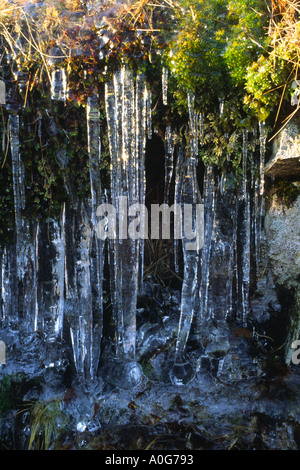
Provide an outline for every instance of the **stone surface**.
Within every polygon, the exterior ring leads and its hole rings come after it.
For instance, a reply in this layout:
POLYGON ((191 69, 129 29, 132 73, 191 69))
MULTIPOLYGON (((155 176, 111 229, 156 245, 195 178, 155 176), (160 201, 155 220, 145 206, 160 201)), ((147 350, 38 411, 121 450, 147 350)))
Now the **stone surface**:
POLYGON ((290 121, 274 139, 273 148, 273 158, 266 164, 265 171, 266 175, 273 178, 298 177, 300 176, 300 122, 298 117, 290 121))
POLYGON ((279 203, 274 198, 265 220, 265 226, 268 249, 268 253, 274 281, 288 289, 299 287, 300 265, 300 196, 291 207, 286 207, 279 203))
POLYGON ((291 206, 287 207, 274 196, 270 207, 266 215, 265 222, 265 233, 267 245, 267 262, 268 276, 272 277, 277 293, 286 299, 281 306, 283 316, 286 318, 283 325, 287 328, 287 336, 285 350, 285 359, 287 364, 290 364, 293 351, 291 346, 293 342, 299 338, 300 332, 300 224, 300 195, 291 206))

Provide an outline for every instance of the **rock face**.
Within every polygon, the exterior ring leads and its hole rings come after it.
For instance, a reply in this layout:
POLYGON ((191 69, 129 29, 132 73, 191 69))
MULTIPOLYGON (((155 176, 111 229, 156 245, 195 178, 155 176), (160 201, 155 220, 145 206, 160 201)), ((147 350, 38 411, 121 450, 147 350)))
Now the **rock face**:
POLYGON ((267 244, 268 264, 276 289, 278 295, 281 299, 283 314, 286 315, 287 341, 285 351, 286 362, 290 364, 293 351, 291 346, 293 342, 299 338, 300 328, 300 243, 300 196, 299 196, 289 208, 285 206, 274 197, 271 205, 266 215, 265 224, 265 229, 267 244))
POLYGON ((264 268, 265 272, 258 281, 258 285, 265 282, 265 287, 273 284, 273 288, 265 290, 264 297, 270 299, 270 293, 272 289, 273 301, 276 305, 275 293, 281 308, 281 324, 286 331, 282 337, 286 339, 285 358, 287 364, 291 364, 293 351, 292 343, 299 338, 300 330, 300 197, 299 193, 300 169, 300 120, 297 116, 286 126, 274 140, 273 147, 273 157, 267 165, 265 171, 266 175, 275 178, 269 188, 267 196, 268 206, 265 217, 264 231, 265 235, 265 253, 264 268), (288 195, 286 199, 276 191, 276 185, 278 181, 284 182, 283 187, 293 189, 293 197, 287 203, 288 195))
POLYGON ((290 290, 299 288, 300 262, 300 197, 298 197, 291 207, 286 207, 280 203, 274 198, 271 206, 268 211, 265 222, 265 228, 267 236, 269 260, 275 283, 284 286, 290 290))
POLYGON ((273 178, 282 177, 280 178, 291 177, 300 177, 300 120, 298 116, 290 121, 274 140, 273 153, 273 157, 266 166, 265 171, 266 175, 273 178))

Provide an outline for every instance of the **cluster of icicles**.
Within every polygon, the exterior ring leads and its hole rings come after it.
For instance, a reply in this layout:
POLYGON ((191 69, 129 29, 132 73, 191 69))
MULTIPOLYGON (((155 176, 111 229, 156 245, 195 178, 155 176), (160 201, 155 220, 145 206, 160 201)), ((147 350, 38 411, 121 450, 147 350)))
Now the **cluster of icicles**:
MULTIPOLYGON (((122 66, 105 86, 105 104, 111 160, 111 186, 109 194, 101 186, 100 176, 101 154, 99 96, 95 93, 89 97, 87 105, 87 120, 91 197, 89 201, 77 201, 70 207, 62 206, 60 220, 49 220, 44 223, 26 219, 22 214, 25 204, 25 176, 19 140, 20 118, 18 112, 10 114, 9 125, 12 165, 15 214, 15 245, 5 247, 1 253, 1 278, 2 318, 6 321, 16 321, 22 337, 40 330, 44 332, 46 340, 45 363, 52 366, 59 357, 58 346, 63 339, 65 318, 68 325, 73 351, 74 362, 78 375, 89 381, 96 377, 101 351, 101 340, 103 332, 103 276, 105 249, 108 253, 117 357, 123 361, 134 361, 136 354, 136 308, 138 295, 142 285, 144 257, 144 240, 127 238, 102 241, 96 235, 97 207, 105 201, 117 207, 120 196, 127 196, 129 204, 145 203, 145 157, 146 141, 152 137, 151 109, 151 91, 143 73, 134 74, 128 66, 122 66)), ((248 131, 244 132, 242 161, 243 183, 238 197, 233 198, 226 184, 226 174, 217 177, 212 166, 205 169, 203 196, 199 192, 196 174, 198 147, 203 144, 203 116, 194 110, 194 97, 191 92, 188 97, 190 137, 189 149, 179 145, 175 164, 176 135, 170 125, 165 130, 165 202, 169 202, 171 179, 175 180, 175 203, 204 204, 205 210, 204 248, 189 251, 185 249, 185 239, 182 243, 184 273, 181 296, 181 308, 174 361, 180 362, 184 356, 192 322, 196 316, 199 325, 212 318, 219 322, 226 321, 235 309, 238 321, 245 322, 249 308, 251 242, 259 250, 262 207, 265 130, 261 124, 261 144, 260 177, 256 177, 254 167, 249 168, 248 131), (223 216, 227 210, 227 228, 223 233, 219 221, 223 216), (250 207, 250 189, 254 195, 254 204, 250 207)), ((65 100, 68 91, 63 68, 52 72, 52 100, 65 100)), ((163 68, 162 87, 163 104, 167 105, 168 85, 168 72, 163 68)), ((175 267, 178 263, 179 242, 175 240, 175 267)))

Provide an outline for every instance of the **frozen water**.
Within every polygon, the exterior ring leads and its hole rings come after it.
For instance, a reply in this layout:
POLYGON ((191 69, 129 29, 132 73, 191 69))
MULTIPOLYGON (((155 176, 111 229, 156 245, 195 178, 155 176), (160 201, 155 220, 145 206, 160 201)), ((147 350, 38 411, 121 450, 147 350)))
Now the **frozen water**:
MULTIPOLYGON (((127 214, 127 207, 137 203, 143 204, 145 200, 145 172, 144 165, 146 136, 147 132, 147 105, 148 101, 144 76, 140 73, 137 74, 135 83, 133 73, 127 66, 123 66, 114 76, 112 83, 106 84, 105 92, 105 99, 111 159, 111 202, 117 209, 119 228, 124 226, 122 217, 127 214)), ((135 239, 129 237, 126 229, 119 239, 109 239, 110 247, 111 287, 113 311, 116 329, 116 345, 118 358, 124 357, 131 360, 135 359, 136 335, 136 308, 139 282, 141 278, 141 266, 143 262, 143 241, 139 236, 135 239)))
POLYGON ((51 78, 51 96, 52 100, 63 101, 63 102, 66 100, 67 96, 67 84, 66 73, 64 68, 60 68, 52 71, 51 78))
MULTIPOLYGON (((23 341, 26 334, 41 333, 46 346, 45 365, 51 367, 59 362, 63 326, 67 326, 75 367, 79 376, 87 380, 95 378, 99 362, 103 329, 103 282, 104 260, 107 250, 110 275, 110 294, 115 332, 114 339, 117 359, 114 368, 124 384, 138 384, 142 373, 136 362, 137 302, 143 281, 144 251, 143 231, 135 218, 145 201, 145 155, 146 141, 152 137, 152 93, 144 73, 132 70, 126 65, 122 65, 105 85, 105 104, 110 155, 111 184, 105 200, 116 208, 118 237, 104 241, 97 237, 97 208, 105 199, 101 184, 100 91, 90 90, 86 108, 87 144, 90 185, 90 195, 83 201, 76 198, 65 176, 64 181, 70 201, 61 205, 61 214, 56 218, 34 222, 26 214, 26 176, 20 141, 20 115, 11 111, 9 119, 9 130, 15 218, 15 243, 1 248, 1 271, 2 319, 19 320, 23 341), (127 219, 127 209, 134 204, 138 210, 127 219)), ((259 162, 255 162, 250 153, 249 132, 244 130, 241 145, 241 184, 239 189, 230 190, 230 175, 211 166, 205 167, 203 195, 205 210, 204 245, 193 250, 188 249, 189 239, 182 219, 182 239, 174 238, 175 272, 183 274, 181 298, 175 342, 175 362, 170 378, 176 384, 189 382, 194 373, 185 357, 192 328, 195 321, 200 340, 210 321, 222 328, 228 320, 234 319, 246 326, 249 309, 252 253, 251 248, 255 246, 257 260, 259 255, 264 207, 264 174, 266 131, 264 123, 259 124, 259 162), (250 190, 254 191, 254 204, 250 199, 250 190)), ((189 125, 185 144, 168 120, 165 129, 165 161, 164 202, 169 204, 174 184, 174 202, 181 207, 185 204, 191 204, 195 215, 195 205, 201 201, 197 176, 198 146, 204 144, 204 115, 196 110, 198 101, 191 91, 187 96, 189 125)), ((56 68, 52 73, 52 99, 65 101, 67 92, 65 69, 56 68)), ((63 145, 54 155, 62 173, 66 175, 71 156, 63 145)), ((164 67, 162 75, 163 104, 168 104, 168 70, 164 67)), ((40 115, 36 122, 37 137, 43 138, 43 123, 40 115)), ((49 129, 51 136, 60 136, 53 115, 49 129)), ((5 151, 6 137, 4 132, 3 146, 5 151)), ((189 226, 190 233, 196 226, 189 226)), ((219 111, 223 114, 223 102, 219 111)))
POLYGON ((166 105, 168 104, 168 69, 165 67, 163 67, 162 70, 162 96, 163 104, 166 105))
POLYGON ((165 134, 165 178, 164 197, 164 201, 167 205, 169 202, 169 193, 173 174, 174 168, 174 153, 175 143, 176 137, 174 132, 171 127, 172 126, 167 126, 165 134))

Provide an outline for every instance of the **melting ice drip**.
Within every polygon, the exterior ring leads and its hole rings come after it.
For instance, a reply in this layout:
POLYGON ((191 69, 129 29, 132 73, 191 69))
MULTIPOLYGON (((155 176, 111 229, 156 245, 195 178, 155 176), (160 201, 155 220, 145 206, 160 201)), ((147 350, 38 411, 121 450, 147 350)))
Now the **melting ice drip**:
POLYGON ((78 375, 84 379, 89 379, 94 377, 97 371, 99 357, 94 355, 94 349, 96 344, 100 348, 101 334, 97 335, 99 325, 94 325, 93 312, 93 302, 91 282, 91 261, 92 239, 92 230, 86 206, 83 202, 79 202, 78 206, 70 208, 66 217, 66 269, 65 278, 66 290, 65 311, 69 325, 75 365, 78 375))
MULTIPOLYGON (((103 242, 95 236, 96 210, 102 199, 100 172, 101 155, 99 97, 92 93, 87 102, 87 121, 91 200, 62 208, 60 219, 48 221, 48 234, 44 224, 31 224, 23 214, 25 207, 25 171, 20 153, 19 130, 19 115, 11 113, 9 123, 12 166, 16 238, 15 247, 5 247, 1 252, 2 317, 12 317, 18 312, 27 333, 41 328, 45 333, 47 345, 47 365, 56 361, 51 345, 61 338, 64 315, 69 323, 75 365, 78 373, 86 378, 94 377, 99 363, 102 323, 103 242), (40 259, 52 259, 47 268, 40 259), (49 234, 49 245, 45 242, 49 234)), ((211 319, 222 322, 230 315, 236 302, 238 319, 244 323, 249 309, 251 227, 254 232, 258 260, 263 212, 264 165, 266 138, 265 125, 260 123, 260 151, 259 176, 256 182, 254 212, 250 205, 248 175, 248 132, 243 132, 242 171, 243 177, 239 199, 232 204, 226 188, 226 177, 217 175, 212 167, 206 167, 204 183, 205 225, 205 240, 202 252, 186 250, 184 237, 182 243, 184 266, 181 309, 176 348, 176 363, 180 365, 184 356, 193 318, 198 311, 197 319, 201 329, 204 322, 211 319), (227 212, 226 236, 221 230, 225 208, 227 212)), ((111 160, 111 203, 117 208, 122 197, 131 205, 145 203, 145 141, 152 136, 151 115, 151 93, 141 72, 136 75, 124 65, 105 86, 105 99, 111 160)), ((111 292, 116 331, 117 356, 130 364, 135 360, 136 321, 136 305, 139 283, 143 276, 143 240, 128 238, 124 232, 122 238, 110 241, 111 292)), ((204 140, 203 115, 195 111, 195 96, 188 94, 190 137, 189 156, 181 149, 178 154, 175 172, 175 203, 199 203, 196 173, 196 158, 198 147, 204 140)), ((174 172, 173 159, 175 136, 171 127, 167 127, 165 140, 166 156, 166 173, 165 202, 169 199, 170 182, 174 172)), ((66 83, 63 72, 54 77, 56 92, 51 95, 63 100, 66 95, 66 83)), ((187 379, 186 367, 173 371, 173 381, 180 383, 187 379)), ((136 366, 127 370, 134 384, 140 373, 136 366)), ((163 78, 164 100, 166 104, 167 86, 166 73, 163 78)), ((123 214, 119 213, 121 227, 123 214)), ((37 132, 41 132, 40 121, 37 132)))
POLYGON ((171 127, 172 126, 167 126, 165 134, 165 176, 164 199, 164 203, 169 204, 170 189, 174 168, 174 153, 176 136, 174 132, 171 127))
MULTIPOLYGON (((171 381, 176 384, 182 384, 192 379, 194 371, 190 363, 184 360, 184 356, 187 342, 196 310, 198 300, 199 282, 200 254, 200 242, 194 250, 187 249, 191 234, 186 238, 188 231, 182 222, 182 247, 184 267, 184 274, 181 295, 181 307, 175 354, 175 363, 170 375, 171 381)), ((188 157, 181 148, 179 152, 176 173, 175 203, 186 204, 190 204, 193 212, 191 219, 194 223, 190 229, 194 234, 199 228, 197 225, 199 214, 196 215, 196 206, 201 202, 201 198, 198 186, 196 170, 196 166, 198 150, 198 115, 195 111, 194 106, 194 95, 190 94, 188 96, 190 134, 190 153, 188 157)))
POLYGON ((240 275, 239 283, 240 283, 241 304, 240 319, 243 324, 245 324, 249 308, 250 282, 250 247, 251 225, 250 205, 248 183, 248 131, 244 129, 243 134, 242 161, 242 167, 243 175, 241 191, 242 206, 241 208, 242 216, 241 229, 242 249, 240 275))
POLYGON ((16 277, 15 266, 15 255, 14 251, 13 246, 5 246, 1 251, 1 295, 2 299, 1 306, 2 307, 1 318, 10 321, 14 320, 17 321, 18 319, 17 313, 18 309, 18 304, 16 296, 12 294, 12 290, 11 286, 17 283, 16 277))
POLYGON ((91 207, 92 237, 91 262, 90 271, 92 290, 92 308, 93 314, 91 327, 92 335, 91 354, 92 356, 90 361, 92 369, 92 374, 96 374, 101 352, 100 348, 103 326, 103 288, 104 250, 105 246, 104 241, 97 236, 96 211, 102 200, 101 173, 100 165, 101 163, 101 148, 100 125, 99 97, 95 92, 88 98, 87 107, 88 148, 89 158, 91 197, 91 207))
POLYGON ((198 154, 199 128, 198 129, 199 114, 195 109, 195 96, 193 92, 189 92, 188 95, 188 101, 189 119, 190 135, 191 157, 195 162, 197 157, 198 154))
POLYGON ((168 69, 165 67, 163 67, 162 70, 162 100, 164 105, 166 106, 168 103, 168 69))
POLYGON ((61 356, 61 344, 63 328, 64 312, 64 299, 65 287, 64 282, 65 278, 64 274, 65 268, 65 206, 63 206, 59 220, 51 219, 38 228, 36 236, 36 257, 39 262, 37 265, 38 285, 39 287, 37 295, 37 314, 35 320, 35 328, 44 331, 46 348, 45 355, 45 367, 51 367, 59 363, 61 356))
POLYGON ((255 195, 255 199, 257 208, 256 213, 256 240, 256 259, 260 260, 261 248, 262 227, 264 210, 264 175, 265 159, 266 147, 267 131, 266 127, 265 122, 261 121, 259 123, 259 142, 260 152, 259 171, 259 175, 256 181, 255 195))
POLYGON ((19 300, 17 310, 20 316, 20 329, 26 332, 32 332, 34 328, 34 322, 35 314, 31 313, 36 309, 35 297, 32 293, 32 289, 36 290, 36 261, 35 234, 36 228, 35 224, 30 224, 28 220, 22 215, 25 208, 25 173, 24 164, 21 158, 19 137, 20 123, 18 114, 10 114, 9 127, 11 149, 13 184, 14 203, 15 215, 15 228, 16 242, 15 246, 16 278, 16 282, 13 287, 16 291, 12 293, 19 300))
MULTIPOLYGON (((1 255, 1 291, 5 304, 2 308, 2 317, 17 320, 24 338, 38 330, 43 331, 45 340, 44 361, 45 366, 53 366, 61 360, 61 351, 60 346, 63 333, 64 318, 69 323, 75 365, 79 376, 88 379, 93 378, 96 374, 99 361, 102 332, 102 312, 103 296, 102 291, 103 269, 103 242, 96 237, 96 225, 95 212, 101 197, 100 172, 100 119, 98 97, 93 95, 89 99, 87 110, 88 144, 90 163, 91 201, 74 203, 71 207, 62 206, 60 217, 35 224, 24 215, 25 203, 25 176, 24 165, 21 157, 19 140, 20 122, 18 114, 11 114, 9 122, 10 141, 12 161, 13 185, 15 216, 15 244, 2 250, 1 255)), ((38 131, 40 138, 41 128, 39 121, 38 131)))
MULTIPOLYGON (((105 91, 105 98, 111 161, 111 203, 117 209, 119 227, 124 227, 122 217, 128 214, 122 214, 122 209, 119 205, 120 200, 126 201, 130 206, 134 204, 144 204, 145 198, 145 170, 144 165, 147 125, 151 120, 149 114, 149 95, 143 73, 137 73, 135 82, 133 73, 127 66, 123 66, 114 76, 112 82, 106 84, 105 91)), ((117 358, 134 361, 135 357, 136 337, 136 306, 143 248, 143 240, 129 238, 126 233, 120 233, 118 238, 110 241, 110 264, 112 271, 111 276, 112 284, 111 289, 113 310, 116 329, 116 342, 117 358)))
POLYGON ((209 295, 210 279, 210 264, 212 245, 212 239, 215 219, 215 200, 216 194, 213 168, 209 166, 205 169, 204 184, 204 195, 205 217, 205 226, 204 243, 202 251, 201 264, 201 280, 199 294, 199 304, 200 302, 199 311, 200 323, 209 317, 210 313, 209 295))
MULTIPOLYGON (((190 380, 194 372, 189 362, 185 362, 184 356, 187 342, 190 332, 193 319, 195 315, 198 296, 199 284, 200 250, 200 244, 196 249, 190 250, 187 247, 191 237, 183 223, 182 225, 182 246, 184 269, 184 274, 181 292, 181 302, 180 317, 177 336, 175 355, 175 364, 171 372, 171 379, 173 383, 180 384, 190 380), (188 239, 184 237, 188 235, 188 239)), ((194 213, 191 219, 196 220, 196 204, 200 202, 200 196, 198 188, 195 163, 190 157, 186 157, 183 153, 179 161, 183 162, 179 186, 180 186, 179 193, 180 204, 190 204, 194 213)), ((198 229, 195 222, 195 226, 191 227, 193 232, 198 229)))
POLYGON ((255 176, 257 168, 257 163, 250 152, 257 137, 253 134, 254 141, 250 141, 250 134, 246 128, 243 132, 241 162, 242 176, 239 190, 227 183, 228 174, 220 173, 211 166, 206 167, 204 178, 205 230, 205 237, 201 257, 200 295, 199 300, 199 337, 207 331, 206 326, 212 323, 224 332, 226 328, 225 320, 232 319, 242 325, 246 325, 250 309, 250 303, 251 271, 254 257, 258 263, 259 258, 257 241, 261 236, 262 199, 263 195, 263 163, 265 148, 265 133, 261 133, 260 144, 260 155, 258 165, 261 169, 255 182, 255 176), (250 197, 252 190, 255 197, 251 203, 250 197), (255 246, 256 253, 252 252, 255 246))
POLYGON ((100 125, 99 96, 94 92, 87 100, 87 121, 88 143, 90 178, 91 188, 92 210, 92 214, 93 224, 96 225, 96 212, 97 208, 101 202, 101 181, 100 174, 101 152, 100 125))
POLYGON ((67 97, 67 86, 66 73, 64 68, 60 68, 52 71, 51 78, 51 96, 52 100, 65 101, 67 97))
POLYGON ((66 288, 66 312, 70 327, 70 333, 73 350, 75 367, 79 375, 85 379, 93 379, 96 375, 100 357, 103 325, 103 277, 104 255, 104 242, 96 236, 96 211, 102 199, 100 169, 101 155, 99 96, 94 92, 87 100, 87 123, 91 197, 90 204, 79 203, 70 209, 68 213, 68 220, 65 282, 66 288))

